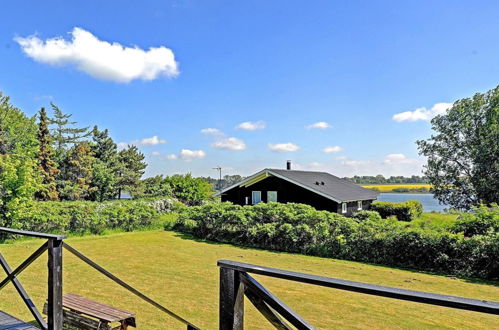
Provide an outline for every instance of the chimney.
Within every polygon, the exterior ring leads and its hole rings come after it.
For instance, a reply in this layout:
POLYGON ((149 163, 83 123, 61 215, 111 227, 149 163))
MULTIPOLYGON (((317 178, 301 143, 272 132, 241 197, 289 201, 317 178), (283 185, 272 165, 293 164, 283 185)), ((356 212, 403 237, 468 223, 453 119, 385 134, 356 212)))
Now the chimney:
POLYGON ((286 162, 286 168, 287 170, 291 170, 291 162, 292 161, 288 160, 286 162))

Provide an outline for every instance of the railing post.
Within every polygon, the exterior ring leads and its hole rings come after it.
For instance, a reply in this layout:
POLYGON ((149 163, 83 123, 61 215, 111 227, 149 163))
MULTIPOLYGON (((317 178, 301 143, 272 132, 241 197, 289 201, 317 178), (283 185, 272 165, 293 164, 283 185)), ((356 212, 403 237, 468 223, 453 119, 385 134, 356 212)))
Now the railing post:
POLYGON ((243 330, 244 310, 244 286, 241 282, 239 272, 232 269, 221 267, 220 270, 220 291, 219 314, 219 330, 243 330))
POLYGON ((62 330, 63 326, 62 295, 62 255, 63 241, 59 239, 50 239, 48 243, 48 299, 47 308, 48 330, 62 330))

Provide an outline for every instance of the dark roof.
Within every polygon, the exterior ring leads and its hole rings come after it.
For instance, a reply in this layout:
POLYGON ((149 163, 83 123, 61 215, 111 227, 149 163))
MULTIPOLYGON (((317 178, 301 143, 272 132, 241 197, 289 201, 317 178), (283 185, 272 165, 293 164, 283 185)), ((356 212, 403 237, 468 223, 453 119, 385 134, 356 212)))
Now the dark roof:
POLYGON ((267 176, 272 175, 283 179, 337 202, 344 202, 366 200, 375 200, 378 196, 378 192, 363 188, 346 180, 325 172, 303 171, 279 169, 271 169, 267 168, 215 194, 220 195, 236 187, 246 184, 250 185, 254 183, 265 179, 267 176))
POLYGON ((279 169, 269 169, 267 170, 290 180, 301 184, 312 190, 318 191, 342 202, 351 201, 376 199, 378 195, 378 192, 364 188, 349 181, 338 177, 326 172, 303 171, 279 169))

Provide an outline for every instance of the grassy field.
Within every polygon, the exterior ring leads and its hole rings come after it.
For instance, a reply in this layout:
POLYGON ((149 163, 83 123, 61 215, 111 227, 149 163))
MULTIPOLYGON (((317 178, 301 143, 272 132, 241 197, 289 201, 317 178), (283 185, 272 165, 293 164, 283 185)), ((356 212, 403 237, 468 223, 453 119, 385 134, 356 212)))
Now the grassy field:
POLYGON ((425 188, 430 189, 432 185, 426 184, 381 184, 379 185, 372 184, 368 185, 362 185, 362 187, 370 189, 376 189, 381 192, 386 193, 393 192, 394 189, 402 188, 407 189, 416 189, 425 188))
MULTIPOLYGON (((382 285, 490 300, 499 300, 499 283, 476 283, 472 281, 353 262, 243 248, 193 240, 176 233, 157 230, 151 231, 71 238, 67 240, 70 244, 127 282, 204 329, 218 329, 218 269, 215 262, 220 259, 228 259, 315 274, 382 285)), ((319 328, 373 329, 470 328, 496 328, 499 320, 496 316, 382 298, 255 276, 276 295, 310 322, 319 328)), ((136 312, 139 329, 184 329, 181 325, 113 283, 65 251, 64 258, 64 291, 75 293, 136 312)), ((20 280, 37 305, 41 306, 46 297, 46 258, 41 258, 32 265, 20 276, 20 280)), ((0 245, 0 251, 14 267, 43 243, 39 239, 0 245)), ((26 320, 33 319, 10 284, 0 294, 0 309, 16 315, 26 320)), ((271 328, 252 306, 246 301, 246 329, 271 328)))

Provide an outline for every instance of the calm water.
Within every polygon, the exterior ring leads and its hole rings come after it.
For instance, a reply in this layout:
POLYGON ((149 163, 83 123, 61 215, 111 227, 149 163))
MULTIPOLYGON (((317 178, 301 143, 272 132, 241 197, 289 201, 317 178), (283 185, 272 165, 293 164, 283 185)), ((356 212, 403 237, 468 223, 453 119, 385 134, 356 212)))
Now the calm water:
POLYGON ((422 194, 400 193, 381 193, 378 197, 378 201, 399 202, 403 202, 409 200, 417 200, 421 202, 423 206, 424 211, 427 212, 435 211, 440 212, 444 211, 445 208, 450 208, 446 205, 442 205, 434 198, 432 194, 422 194))

